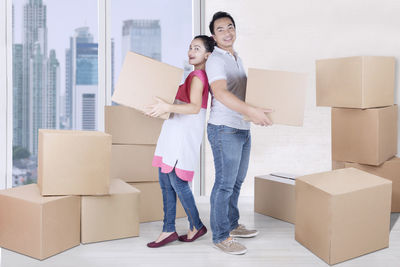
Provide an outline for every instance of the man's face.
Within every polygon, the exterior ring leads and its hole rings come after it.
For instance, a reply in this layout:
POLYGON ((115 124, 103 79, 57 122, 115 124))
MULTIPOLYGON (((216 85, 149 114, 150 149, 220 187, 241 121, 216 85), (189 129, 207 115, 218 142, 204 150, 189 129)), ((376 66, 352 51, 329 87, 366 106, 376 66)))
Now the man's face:
POLYGON ((216 20, 214 23, 214 33, 213 37, 217 44, 219 48, 225 49, 232 48, 234 43, 236 39, 236 32, 235 27, 232 22, 231 19, 224 17, 226 18, 221 18, 216 20))

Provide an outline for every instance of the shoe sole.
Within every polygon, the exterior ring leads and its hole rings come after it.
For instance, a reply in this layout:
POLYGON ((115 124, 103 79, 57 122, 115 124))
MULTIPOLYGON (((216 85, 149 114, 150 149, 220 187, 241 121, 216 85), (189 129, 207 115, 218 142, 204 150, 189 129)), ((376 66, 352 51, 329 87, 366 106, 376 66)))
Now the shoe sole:
POLYGON ((234 252, 226 251, 222 249, 215 245, 213 246, 216 250, 217 249, 225 253, 233 255, 242 255, 246 253, 247 253, 247 249, 246 249, 243 251, 238 251, 234 252))
POLYGON ((236 238, 249 238, 254 237, 258 235, 258 232, 255 233, 246 235, 232 235, 232 234, 229 236, 236 238))

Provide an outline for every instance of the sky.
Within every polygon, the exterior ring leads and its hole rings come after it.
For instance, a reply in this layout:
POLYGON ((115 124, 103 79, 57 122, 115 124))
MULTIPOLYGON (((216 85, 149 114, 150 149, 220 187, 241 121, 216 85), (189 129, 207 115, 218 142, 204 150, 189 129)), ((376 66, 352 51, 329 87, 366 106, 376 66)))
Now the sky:
MULTIPOLYGON (((183 68, 183 63, 187 58, 187 50, 193 35, 192 18, 192 1, 188 0, 141 0, 111 0, 111 36, 115 42, 115 82, 116 82, 122 61, 120 52, 121 48, 122 22, 128 19, 160 19, 161 23, 162 41, 162 61, 178 67, 183 68)), ((69 39, 74 33, 74 29, 84 26, 89 27, 91 33, 94 37, 96 43, 98 39, 98 0, 45 0, 43 1, 47 8, 48 50, 55 49, 57 57, 60 63, 61 85, 61 89, 62 95, 65 90, 65 51, 69 46, 69 39)), ((23 15, 23 6, 28 0, 14 0, 14 21, 15 25, 14 34, 14 42, 18 43, 22 42, 23 15)))

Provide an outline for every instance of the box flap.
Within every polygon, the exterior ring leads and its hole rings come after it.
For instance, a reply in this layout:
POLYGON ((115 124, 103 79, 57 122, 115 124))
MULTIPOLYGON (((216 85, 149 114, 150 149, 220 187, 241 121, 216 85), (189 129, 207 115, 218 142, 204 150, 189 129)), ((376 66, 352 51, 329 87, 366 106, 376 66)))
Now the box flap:
POLYGON ((384 184, 391 183, 391 181, 369 173, 353 168, 347 168, 343 169, 339 169, 327 172, 318 173, 304 176, 297 178, 297 180, 301 180, 315 187, 332 195, 344 194, 346 193, 373 187, 384 184))
POLYGON ((140 193, 140 191, 136 188, 132 186, 120 179, 111 179, 110 182, 110 194, 115 194, 134 193, 140 193))
POLYGON ((30 185, 26 185, 8 189, 2 190, 0 192, 1 195, 3 195, 18 199, 25 200, 31 202, 42 204, 56 200, 69 197, 70 196, 53 196, 45 197, 41 196, 39 189, 39 187, 35 184, 28 184, 30 185))
POLYGON ((274 181, 282 183, 290 184, 294 185, 295 183, 295 177, 294 179, 282 176, 278 176, 271 174, 267 175, 259 175, 254 178, 257 178, 264 179, 272 181, 274 181))

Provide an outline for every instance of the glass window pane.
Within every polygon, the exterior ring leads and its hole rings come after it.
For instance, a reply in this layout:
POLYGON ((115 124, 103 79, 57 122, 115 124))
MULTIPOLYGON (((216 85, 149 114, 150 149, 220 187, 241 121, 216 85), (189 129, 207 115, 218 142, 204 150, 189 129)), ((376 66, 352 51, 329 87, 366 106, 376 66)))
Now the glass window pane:
POLYGON ((13 126, 13 186, 36 182, 37 172, 38 128, 97 130, 98 71, 98 21, 97 0, 70 0, 66 1, 48 0, 13 0, 13 126))
POLYGON ((112 53, 115 64, 112 73, 114 85, 120 71, 125 56, 128 51, 132 51, 172 65, 181 68, 185 69, 186 76, 192 69, 187 60, 187 53, 190 42, 193 36, 192 9, 192 1, 184 0, 173 0, 169 1, 159 0, 150 0, 146 1, 134 0, 114 0, 111 2, 112 40, 112 45, 113 49, 112 53))

